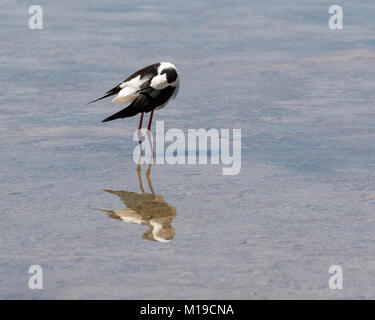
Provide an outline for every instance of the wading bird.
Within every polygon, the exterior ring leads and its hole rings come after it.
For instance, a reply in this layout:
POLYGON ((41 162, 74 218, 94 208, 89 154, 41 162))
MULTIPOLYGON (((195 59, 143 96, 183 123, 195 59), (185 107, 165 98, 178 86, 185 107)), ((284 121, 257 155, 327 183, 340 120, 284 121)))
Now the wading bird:
POLYGON ((132 103, 127 107, 103 120, 102 122, 111 121, 120 118, 132 117, 141 112, 138 130, 142 128, 143 117, 145 112, 151 112, 148 127, 150 131, 154 111, 162 108, 172 99, 177 95, 179 87, 179 79, 176 67, 171 62, 160 62, 148 66, 136 72, 111 90, 107 91, 105 95, 89 103, 92 103, 110 96, 117 94, 117 96, 111 101, 118 104, 132 103))

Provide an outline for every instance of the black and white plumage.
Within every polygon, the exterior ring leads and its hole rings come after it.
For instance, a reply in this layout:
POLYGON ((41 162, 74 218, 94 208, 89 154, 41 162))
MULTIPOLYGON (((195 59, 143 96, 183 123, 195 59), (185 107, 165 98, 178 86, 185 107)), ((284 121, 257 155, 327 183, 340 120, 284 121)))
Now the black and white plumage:
POLYGON ((91 103, 106 98, 113 95, 117 96, 111 101, 118 104, 131 103, 127 107, 112 115, 102 121, 103 122, 111 121, 119 118, 132 117, 141 112, 140 130, 142 125, 143 113, 151 112, 150 120, 148 128, 150 130, 152 119, 153 111, 163 108, 170 100, 175 98, 178 92, 179 86, 179 79, 176 67, 171 62, 160 62, 148 66, 134 73, 118 85, 111 90, 107 91, 105 95, 89 103, 91 103))

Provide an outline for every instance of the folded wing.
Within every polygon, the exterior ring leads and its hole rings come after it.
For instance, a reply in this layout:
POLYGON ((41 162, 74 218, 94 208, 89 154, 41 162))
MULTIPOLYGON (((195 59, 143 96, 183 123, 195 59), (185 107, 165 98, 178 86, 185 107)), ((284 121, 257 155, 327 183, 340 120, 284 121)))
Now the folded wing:
POLYGON ((115 87, 106 92, 104 96, 103 96, 88 103, 92 103, 108 97, 117 94, 117 95, 112 101, 120 104, 134 101, 134 100, 138 95, 140 90, 145 83, 158 74, 157 70, 161 63, 155 63, 144 68, 134 73, 126 79, 121 83, 115 87))
POLYGON ((106 122, 114 120, 120 118, 131 117, 141 112, 149 112, 153 110, 158 107, 165 105, 172 96, 176 88, 170 86, 166 88, 161 90, 156 90, 151 87, 141 90, 139 94, 129 106, 116 113, 105 119, 101 122, 106 122))

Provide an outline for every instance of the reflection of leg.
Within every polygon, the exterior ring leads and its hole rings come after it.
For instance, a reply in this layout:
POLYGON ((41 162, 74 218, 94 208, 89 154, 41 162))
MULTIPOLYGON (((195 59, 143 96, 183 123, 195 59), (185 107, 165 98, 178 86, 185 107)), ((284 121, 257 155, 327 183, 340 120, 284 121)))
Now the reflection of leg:
POLYGON ((144 191, 141 175, 141 166, 138 162, 137 168, 137 172, 140 188, 142 193, 146 193, 144 191))
MULTIPOLYGON (((138 159, 138 167, 140 166, 142 157, 142 152, 140 152, 138 159)), ((142 151, 141 149, 140 151, 142 151)), ((138 168, 136 169, 138 170, 138 168)))
POLYGON ((154 191, 152 186, 151 177, 151 171, 152 161, 150 161, 146 174, 147 179, 149 188, 152 194, 154 194, 154 191))
POLYGON ((142 154, 140 153, 138 160, 138 162, 137 169, 136 169, 138 177, 140 188, 142 193, 144 193, 144 191, 141 175, 141 164, 142 154))

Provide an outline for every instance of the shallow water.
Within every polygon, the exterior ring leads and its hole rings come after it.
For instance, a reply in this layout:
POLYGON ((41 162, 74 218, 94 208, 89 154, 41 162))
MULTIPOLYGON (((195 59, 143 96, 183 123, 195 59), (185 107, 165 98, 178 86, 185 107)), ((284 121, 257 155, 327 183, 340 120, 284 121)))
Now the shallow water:
MULTIPOLYGON (((34 31, 27 28, 29 2, 4 0, 0 12, 1 67, 0 158, 1 195, 0 246, 0 299, 64 299, 69 298, 159 299, 360 298, 375 298, 375 228, 375 173, 374 121, 375 29, 373 1, 344 2, 344 30, 331 31, 328 27, 328 1, 263 1, 257 4, 246 1, 187 2, 141 1, 136 3, 120 1, 41 2, 44 12, 44 30, 34 31), (141 171, 142 190, 133 156, 133 133, 138 124, 138 118, 101 124, 101 120, 119 109, 109 101, 86 105, 139 68, 157 61, 173 61, 179 69, 182 84, 177 99, 155 114, 155 120, 164 120, 166 129, 179 128, 186 132, 188 128, 238 128, 242 130, 242 167, 239 175, 223 176, 221 165, 153 165, 150 172, 151 191, 144 164, 141 171), (144 225, 107 218, 107 213, 92 208, 112 211, 130 209, 114 191, 126 196, 151 200, 151 207, 160 205, 173 211, 167 222, 170 229, 169 242, 146 240, 154 209, 140 210, 144 225), (28 290, 28 267, 35 264, 42 265, 44 272, 44 290, 28 290), (328 289, 328 268, 333 264, 343 266, 344 290, 328 289)), ((138 208, 146 202, 139 200, 138 208)))

